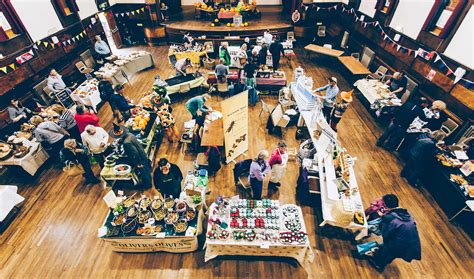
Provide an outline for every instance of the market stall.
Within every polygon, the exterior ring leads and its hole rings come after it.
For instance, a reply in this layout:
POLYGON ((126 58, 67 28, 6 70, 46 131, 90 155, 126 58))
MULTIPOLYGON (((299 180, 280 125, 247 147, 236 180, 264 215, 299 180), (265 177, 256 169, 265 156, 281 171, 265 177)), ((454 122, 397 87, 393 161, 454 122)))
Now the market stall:
POLYGON ((369 103, 371 109, 376 110, 382 110, 383 108, 400 106, 402 105, 402 101, 390 93, 389 87, 380 81, 375 79, 360 79, 355 82, 354 85, 362 94, 369 103))
MULTIPOLYGON (((34 176, 37 171, 49 157, 49 156, 39 142, 34 139, 31 131, 24 128, 22 130, 9 137, 7 142, 0 142, 0 166, 18 166, 24 169, 29 175, 34 176)), ((21 127, 32 126, 27 124, 25 125, 21 127)))
MULTIPOLYGON (((256 74, 256 85, 257 89, 260 89, 265 90, 263 89, 272 90, 276 90, 276 91, 286 86, 287 80, 286 75, 284 71, 275 71, 275 72, 268 70, 259 70, 256 74)), ((241 77, 241 82, 245 84, 245 80, 244 73, 242 70, 241 77)))
POLYGON ((322 105, 319 99, 312 96, 312 90, 313 84, 312 79, 303 75, 291 84, 291 90, 300 112, 301 117, 299 123, 301 127, 303 120, 309 131, 313 144, 316 149, 316 153, 313 158, 307 158, 306 162, 303 162, 303 167, 308 169, 313 168, 315 174, 318 178, 320 191, 323 217, 323 221, 320 226, 330 225, 357 231, 356 241, 368 235, 368 227, 363 205, 353 167, 355 161, 340 144, 337 140, 337 135, 330 127, 326 121, 321 111, 322 105))
MULTIPOLYGON (((228 75, 226 77, 228 83, 236 83, 238 80, 238 72, 234 71, 230 71, 228 75)), ((217 77, 215 73, 216 72, 210 72, 209 74, 208 72, 208 77, 206 82, 210 85, 213 85, 217 83, 217 77)))
POLYGON ((81 84, 71 93, 71 97, 75 102, 83 105, 87 107, 91 107, 97 113, 97 105, 101 102, 100 93, 98 89, 98 85, 99 81, 94 78, 85 81, 81 84))
POLYGON ((144 51, 135 51, 127 55, 112 55, 106 58, 106 60, 110 61, 93 73, 98 77, 110 76, 114 85, 123 84, 129 81, 129 77, 136 73, 140 71, 154 66, 153 56, 148 52, 144 51))
POLYGON ((312 262, 315 257, 309 242, 301 208, 293 204, 281 205, 278 200, 248 200, 235 198, 229 199, 219 198, 216 203, 212 204, 209 209, 208 227, 205 248, 205 262, 218 256, 231 255, 264 256, 286 257, 295 258, 303 267, 306 262, 312 262))
POLYGON ((201 44, 196 44, 190 49, 186 49, 184 46, 180 45, 171 45, 169 49, 168 54, 169 61, 172 66, 179 60, 184 58, 188 58, 190 59, 192 64, 199 66, 201 63, 201 57, 207 57, 207 52, 205 47, 201 44))
POLYGON ((117 197, 112 193, 104 197, 110 209, 103 225, 99 230, 99 237, 116 252, 154 252, 161 251, 173 253, 184 253, 198 250, 198 243, 197 236, 202 233, 202 223, 205 205, 204 201, 207 184, 207 173, 200 173, 190 172, 186 177, 182 193, 179 198, 169 197, 164 197, 159 194, 153 197, 149 197, 145 195, 140 196, 135 193, 129 197, 121 196, 117 197))
POLYGON ((191 89, 196 88, 202 85, 206 78, 199 73, 195 73, 197 74, 188 74, 185 76, 178 76, 165 80, 167 84, 166 89, 168 94, 181 93, 187 92, 191 89))

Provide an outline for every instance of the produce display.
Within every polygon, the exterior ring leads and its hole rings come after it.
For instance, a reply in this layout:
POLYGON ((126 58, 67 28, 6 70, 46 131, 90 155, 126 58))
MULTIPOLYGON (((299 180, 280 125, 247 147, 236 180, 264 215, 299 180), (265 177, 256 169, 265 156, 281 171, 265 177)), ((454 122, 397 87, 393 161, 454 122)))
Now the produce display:
POLYGON ((145 195, 139 197, 135 194, 129 197, 122 197, 120 202, 110 211, 105 223, 107 230, 105 237, 153 236, 162 233, 166 236, 193 236, 197 234, 198 220, 198 210, 194 204, 189 204, 183 200, 176 200, 171 198, 163 199, 159 195, 152 198, 145 195))
POLYGON ((209 240, 226 241, 234 241, 261 244, 274 244, 291 245, 306 244, 308 240, 302 216, 301 209, 295 205, 290 204, 281 206, 279 200, 268 200, 224 199, 220 198, 210 208, 207 237, 209 240))

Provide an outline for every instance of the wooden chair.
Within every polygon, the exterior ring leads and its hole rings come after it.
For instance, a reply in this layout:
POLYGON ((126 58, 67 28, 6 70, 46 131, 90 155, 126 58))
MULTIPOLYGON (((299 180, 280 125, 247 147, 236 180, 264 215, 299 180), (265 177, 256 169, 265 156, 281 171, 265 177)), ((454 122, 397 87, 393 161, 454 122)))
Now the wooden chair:
POLYGON ((442 131, 446 134, 446 138, 447 137, 453 133, 459 126, 456 122, 449 118, 444 122, 443 123, 440 129, 442 131))
POLYGON ((367 78, 374 79, 376 79, 382 81, 384 80, 388 71, 388 69, 387 68, 383 66, 379 66, 375 73, 368 75, 367 78))
POLYGON ((273 108, 269 105, 266 103, 261 99, 262 108, 259 114, 259 118, 263 112, 269 113, 270 114, 272 112, 273 108))
POLYGON ((91 73, 95 71, 91 68, 88 68, 83 61, 78 61, 80 62, 75 63, 76 68, 80 71, 79 72, 85 75, 87 79, 91 79, 92 77, 91 73))

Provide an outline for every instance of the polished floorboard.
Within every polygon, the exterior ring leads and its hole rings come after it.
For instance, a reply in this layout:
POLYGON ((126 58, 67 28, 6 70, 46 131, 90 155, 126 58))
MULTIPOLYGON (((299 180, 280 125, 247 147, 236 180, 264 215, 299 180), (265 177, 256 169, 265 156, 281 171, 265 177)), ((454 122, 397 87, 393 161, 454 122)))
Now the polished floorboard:
MULTIPOLYGON (((360 191, 365 205, 375 198, 388 193, 398 194, 402 206, 410 210, 417 222, 422 244, 422 260, 409 263, 397 259, 380 274, 365 261, 353 258, 351 252, 356 246, 342 233, 332 233, 323 235, 318 225, 322 220, 317 198, 314 207, 303 206, 304 217, 315 257, 306 270, 292 260, 279 258, 237 257, 218 258, 204 263, 204 250, 185 254, 154 253, 150 254, 125 254, 112 252, 97 236, 97 230, 102 224, 108 210, 102 199, 107 191, 98 185, 84 185, 81 177, 70 179, 58 169, 48 164, 42 168, 36 176, 30 177, 20 169, 8 168, 0 170, 0 184, 18 185, 20 194, 26 198, 22 209, 0 238, 0 278, 110 278, 114 277, 141 278, 149 277, 160 278, 449 278, 473 278, 472 242, 457 226, 451 223, 426 189, 414 189, 398 175, 403 163, 390 153, 375 146, 375 142, 382 130, 356 97, 340 123, 338 135, 344 147, 357 159, 355 169, 360 191)), ((154 75, 167 76, 173 72, 167 61, 167 46, 139 48, 152 52, 157 67, 137 74, 131 79, 131 85, 126 85, 126 94, 136 100, 150 89, 154 75)), ((309 76, 313 77, 315 85, 322 85, 330 75, 339 78, 341 90, 349 89, 349 84, 339 72, 336 60, 308 59, 301 50, 296 49, 297 56, 292 63, 293 68, 301 65, 309 76)), ((255 156, 261 148, 272 150, 280 138, 266 134, 265 124, 267 117, 265 113, 259 118, 261 107, 260 103, 249 109, 249 126, 250 136, 248 156, 255 156)), ((218 196, 232 196, 240 193, 233 184, 232 165, 223 167, 214 178, 210 178, 210 193, 206 202, 211 203, 218 196)), ((278 199, 283 203, 295 203, 295 190, 298 168, 296 162, 291 162, 280 191, 269 193, 264 187, 264 195, 273 199, 278 199)), ((177 143, 171 144, 164 140, 158 151, 157 157, 166 156, 172 162, 178 164, 183 172, 191 169, 195 156, 181 153, 177 143)), ((173 104, 175 117, 180 128, 190 116, 183 106, 188 96, 183 96, 173 104)), ((108 106, 104 106, 99 113, 101 126, 111 129, 112 115, 108 106)), ((294 127, 284 131, 284 138, 292 148, 299 146, 294 127)), ((276 96, 264 96, 264 101, 276 105, 276 96)), ((283 68, 291 80, 293 72, 282 60, 283 68)), ((127 52, 131 49, 123 49, 119 52, 127 52)))

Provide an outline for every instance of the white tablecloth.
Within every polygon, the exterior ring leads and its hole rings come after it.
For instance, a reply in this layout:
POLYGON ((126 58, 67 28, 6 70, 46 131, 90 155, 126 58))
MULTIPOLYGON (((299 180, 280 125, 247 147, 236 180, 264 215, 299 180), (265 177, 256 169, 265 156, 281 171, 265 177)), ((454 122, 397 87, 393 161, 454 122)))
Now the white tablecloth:
POLYGON ((0 222, 4 221, 7 216, 15 206, 25 200, 23 197, 17 194, 17 190, 18 190, 17 186, 2 186, 4 185, 0 186, 0 222))
POLYGON ((46 152, 42 147, 40 143, 36 142, 36 140, 31 141, 31 149, 29 153, 22 158, 16 158, 12 156, 8 160, 0 161, 0 165, 16 165, 21 167, 33 177, 37 171, 41 166, 49 157, 49 156, 46 152))
POLYGON ((394 100, 394 102, 400 101, 396 98, 391 98, 388 90, 383 89, 384 84, 378 80, 374 80, 360 79, 355 82, 354 85, 362 94, 366 98, 370 104, 374 104, 376 101, 383 100, 394 100))
POLYGON ((151 54, 146 54, 148 55, 144 55, 125 64, 123 66, 124 71, 129 75, 132 75, 142 70, 152 67, 154 64, 154 62, 151 54))
POLYGON ((92 109, 97 112, 97 105, 101 102, 100 93, 98 89, 97 85, 93 86, 91 84, 91 80, 86 80, 75 90, 88 92, 89 94, 84 97, 82 97, 79 95, 74 93, 74 91, 71 95, 71 98, 75 101, 86 106, 94 108, 92 109))

